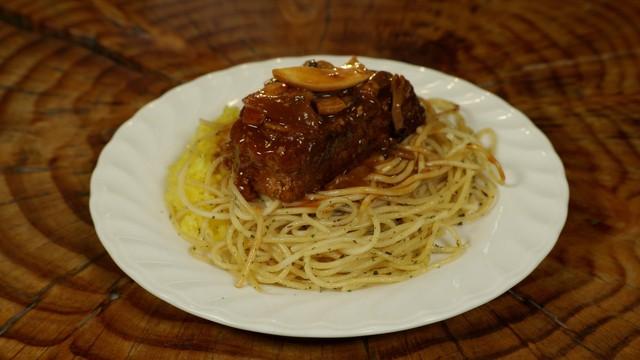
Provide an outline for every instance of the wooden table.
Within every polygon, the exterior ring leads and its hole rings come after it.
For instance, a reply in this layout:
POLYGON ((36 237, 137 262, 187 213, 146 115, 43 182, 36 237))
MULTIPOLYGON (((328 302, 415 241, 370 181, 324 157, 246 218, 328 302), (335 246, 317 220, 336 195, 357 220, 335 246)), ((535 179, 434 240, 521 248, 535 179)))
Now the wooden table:
POLYGON ((632 1, 399 1, 265 1, 165 0, 143 1, 109 0, 3 0, 0 6, 0 308, 0 358, 26 359, 60 357, 160 359, 249 357, 298 359, 423 358, 640 358, 640 1, 632 1), (554 250, 528 278, 494 301, 452 319, 411 330, 384 335, 344 339, 294 339, 240 331, 194 317, 167 304, 142 289, 117 268, 96 237, 88 211, 89 181, 97 156, 119 125, 145 104, 172 87, 205 73, 252 60, 315 53, 355 54, 396 59, 435 68, 469 80, 501 96, 528 115, 550 139, 565 163, 571 190, 569 218, 554 250))

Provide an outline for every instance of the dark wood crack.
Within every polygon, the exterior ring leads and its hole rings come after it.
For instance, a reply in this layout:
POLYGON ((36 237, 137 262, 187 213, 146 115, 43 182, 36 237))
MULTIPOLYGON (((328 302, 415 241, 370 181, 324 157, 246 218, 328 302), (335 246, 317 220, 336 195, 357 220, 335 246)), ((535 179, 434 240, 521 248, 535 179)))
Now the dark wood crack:
POLYGON ((56 285, 70 278, 79 273, 106 254, 106 252, 102 252, 78 266, 54 278, 35 294, 31 302, 24 308, 9 318, 4 324, 0 326, 0 337, 12 328, 11 327, 39 304, 47 293, 56 285))
POLYGON ((507 292, 511 295, 517 300, 528 305, 532 306, 540 311, 548 318, 565 331, 575 343, 579 345, 587 350, 595 356, 601 357, 604 356, 594 349, 590 347, 581 339, 579 334, 573 330, 566 324, 556 315, 540 304, 539 304, 534 300, 524 295, 518 293, 512 289, 507 292))
POLYGON ((114 63, 117 64, 141 74, 150 74, 167 81, 174 86, 181 82, 162 72, 147 67, 137 61, 107 47, 101 43, 94 37, 78 35, 73 34, 67 31, 63 31, 49 27, 44 24, 36 23, 26 16, 8 9, 4 7, 0 6, 0 21, 27 32, 36 33, 42 36, 54 38, 73 45, 81 47, 95 54, 108 59, 114 63))

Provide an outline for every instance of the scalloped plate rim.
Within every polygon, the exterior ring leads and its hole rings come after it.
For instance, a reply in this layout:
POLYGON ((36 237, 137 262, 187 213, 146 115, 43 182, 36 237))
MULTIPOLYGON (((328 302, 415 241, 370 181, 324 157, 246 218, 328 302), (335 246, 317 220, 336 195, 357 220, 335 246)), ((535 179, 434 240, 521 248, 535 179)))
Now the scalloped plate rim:
POLYGON ((194 315, 235 328, 276 335, 303 337, 348 337, 379 334, 409 329, 447 319, 475 308, 496 298, 521 281, 535 269, 549 253, 555 244, 567 218, 569 189, 561 159, 554 150, 552 144, 542 131, 535 126, 528 117, 501 98, 464 80, 433 69, 388 59, 372 58, 360 56, 364 63, 368 61, 384 62, 394 66, 413 67, 420 71, 469 86, 491 100, 498 101, 500 106, 514 112, 516 116, 526 120, 527 129, 533 131, 537 141, 542 141, 541 147, 548 151, 550 161, 558 163, 560 167, 556 177, 561 187, 560 192, 564 196, 558 201, 562 207, 560 215, 549 235, 550 240, 542 243, 537 249, 534 262, 521 262, 519 267, 513 269, 491 288, 486 289, 482 293, 467 294, 475 296, 464 301, 463 305, 454 306, 446 311, 427 317, 418 317, 413 321, 405 321, 391 324, 373 321, 361 323, 354 328, 339 328, 320 322, 322 328, 316 329, 303 328, 273 321, 248 323, 235 321, 224 314, 214 313, 196 308, 178 298, 174 294, 157 289, 156 282, 143 277, 137 268, 139 264, 130 264, 117 248, 119 244, 109 239, 109 231, 105 226, 98 196, 93 196, 101 182, 99 169, 106 163, 106 156, 117 143, 113 140, 120 137, 128 129, 125 125, 145 121, 141 115, 145 109, 166 100, 183 89, 221 74, 268 64, 274 65, 282 61, 297 61, 310 58, 326 58, 345 57, 341 55, 308 55, 303 56, 276 58, 235 65, 231 67, 205 74, 171 89, 142 107, 128 120, 121 124, 107 145, 102 150, 91 178, 90 212, 99 238, 106 250, 117 265, 141 287, 168 303, 194 315))

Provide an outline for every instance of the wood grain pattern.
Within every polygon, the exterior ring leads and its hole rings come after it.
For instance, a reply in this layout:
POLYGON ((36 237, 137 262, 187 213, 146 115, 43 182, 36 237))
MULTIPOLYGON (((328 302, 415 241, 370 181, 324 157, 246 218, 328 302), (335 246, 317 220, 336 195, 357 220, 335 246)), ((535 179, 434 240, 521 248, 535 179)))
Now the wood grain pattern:
POLYGON ((404 1, 266 1, 164 0, 142 1, 110 0, 4 0, 0 5, 0 351, 0 358, 192 359, 240 357, 266 359, 448 358, 453 359, 605 358, 640 359, 640 21, 639 1, 490 1, 474 0, 450 2, 404 1), (105 253, 94 232, 88 211, 89 179, 99 152, 118 126, 143 105, 175 85, 207 72, 248 61, 309 53, 357 54, 397 59, 438 69, 467 79, 503 97, 527 114, 548 136, 564 161, 572 193, 568 222, 554 250, 527 279, 491 303, 446 321, 398 333, 360 338, 315 340, 267 336, 233 329, 193 317, 157 299, 127 278, 105 253))

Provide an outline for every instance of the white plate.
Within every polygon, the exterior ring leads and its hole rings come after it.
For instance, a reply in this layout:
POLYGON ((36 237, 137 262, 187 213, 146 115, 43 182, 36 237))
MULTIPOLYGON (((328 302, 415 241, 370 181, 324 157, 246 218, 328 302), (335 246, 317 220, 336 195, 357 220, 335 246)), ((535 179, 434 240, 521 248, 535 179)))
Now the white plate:
POLYGON ((499 98, 463 80, 426 68, 389 60, 360 57, 361 61, 371 68, 403 74, 411 81, 419 96, 444 98, 459 103, 473 128, 492 127, 497 133, 499 142, 497 156, 505 168, 509 185, 501 188, 498 203, 486 218, 460 229, 471 244, 469 250, 453 263, 402 283, 378 286, 352 292, 308 292, 272 287, 261 293, 250 287, 236 289, 228 273, 193 258, 187 252, 188 244, 177 235, 169 221, 163 200, 164 180, 168 166, 175 160, 196 128, 199 118, 211 119, 218 116, 225 105, 241 105, 240 98, 262 86, 274 67, 298 65, 310 58, 325 59, 337 64, 343 63, 349 58, 341 56, 316 55, 275 59, 241 65, 209 74, 177 87, 145 106, 120 127, 101 154, 91 179, 90 209, 97 233, 104 246, 118 266, 140 285, 166 302, 195 315, 229 326, 265 333, 303 337, 341 337, 376 334, 412 328, 452 317, 492 300, 526 277, 542 260, 554 245, 566 219, 568 200, 568 186, 561 161, 548 140, 528 118, 499 98))

